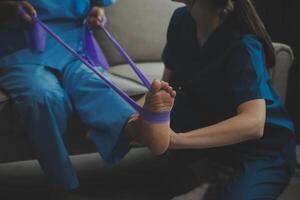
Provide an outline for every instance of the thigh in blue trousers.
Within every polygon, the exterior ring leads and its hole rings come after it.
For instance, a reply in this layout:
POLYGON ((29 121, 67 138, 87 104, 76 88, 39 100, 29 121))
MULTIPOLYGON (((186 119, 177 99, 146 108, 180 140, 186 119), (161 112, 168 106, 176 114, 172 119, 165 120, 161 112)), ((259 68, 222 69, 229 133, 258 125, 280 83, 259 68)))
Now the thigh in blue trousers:
POLYGON ((67 150, 64 143, 67 127, 67 123, 73 112, 77 112, 82 121, 91 129, 91 137, 96 147, 106 161, 113 164, 119 161, 129 150, 129 139, 122 133, 122 129, 128 118, 134 111, 124 102, 100 79, 79 62, 75 61, 66 66, 60 71, 54 73, 53 69, 44 66, 27 64, 21 66, 5 67, 1 67, 0 80, 0 85, 4 90, 8 92, 12 99, 16 108, 19 126, 23 129, 29 140, 36 154, 42 169, 53 184, 68 189, 72 189, 79 186, 79 181, 69 159, 67 150))
POLYGON ((290 179, 293 175, 295 163, 295 141, 291 140, 281 151, 273 152, 268 152, 262 156, 251 156, 241 157, 239 161, 239 165, 235 172, 227 182, 226 182, 222 192, 219 199, 224 200, 276 200, 288 184, 290 179))
MULTIPOLYGON (((174 162, 170 170, 175 167, 175 181, 172 181, 174 189, 178 190, 178 184, 180 184, 179 192, 184 193, 204 183, 211 183, 211 184, 205 196, 204 200, 276 200, 288 184, 294 172, 295 162, 296 158, 295 151, 295 143, 294 139, 290 139, 290 141, 280 149, 253 149, 246 152, 243 150, 233 149, 225 147, 216 149, 200 150, 195 151, 191 150, 185 151, 177 150, 170 153, 171 163, 174 162), (178 181, 178 177, 183 174, 181 181, 185 179, 187 183, 182 184, 178 181)), ((180 195, 176 190, 175 195, 180 195)))

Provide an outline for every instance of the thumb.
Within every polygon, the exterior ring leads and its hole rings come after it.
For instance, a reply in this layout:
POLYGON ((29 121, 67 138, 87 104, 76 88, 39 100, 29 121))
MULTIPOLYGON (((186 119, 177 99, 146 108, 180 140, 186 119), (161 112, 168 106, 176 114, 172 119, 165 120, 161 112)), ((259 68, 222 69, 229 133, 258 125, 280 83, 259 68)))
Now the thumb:
POLYGON ((32 5, 25 1, 21 1, 18 7, 19 10, 21 6, 26 12, 26 14, 22 16, 22 19, 26 22, 31 24, 32 22, 33 24, 33 20, 32 18, 33 16, 37 16, 37 12, 36 11, 32 5))
POLYGON ((26 1, 21 1, 20 3, 20 7, 21 5, 27 12, 31 17, 36 16, 37 16, 37 13, 35 9, 31 4, 26 1))

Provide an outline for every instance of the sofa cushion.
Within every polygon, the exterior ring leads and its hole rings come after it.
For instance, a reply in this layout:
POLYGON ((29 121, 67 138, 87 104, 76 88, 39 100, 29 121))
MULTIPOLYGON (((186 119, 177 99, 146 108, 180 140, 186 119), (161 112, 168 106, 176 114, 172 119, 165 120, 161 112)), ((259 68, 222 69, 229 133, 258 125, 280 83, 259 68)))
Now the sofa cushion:
MULTIPOLYGON (((107 8, 106 13, 108 20, 107 28, 132 58, 137 62, 146 62, 161 61, 161 53, 165 44, 168 24, 172 14, 176 7, 182 6, 184 4, 175 3, 169 0, 124 0, 119 2, 114 6, 107 8)), ((113 65, 125 63, 123 59, 107 39, 106 39, 100 30, 97 35, 98 40, 107 57, 110 64, 113 65)))
POLYGON ((108 74, 109 78, 121 89, 127 94, 130 96, 134 96, 142 94, 144 94, 147 90, 144 86, 138 83, 122 77, 112 74, 108 74))
MULTIPOLYGON (((139 78, 134 72, 128 64, 120 64, 122 65, 117 65, 109 69, 110 74, 109 75, 110 78, 116 85, 130 96, 134 96, 143 94, 147 92, 147 88, 144 86, 139 78)), ((148 79, 151 83, 154 79, 161 79, 163 74, 164 66, 162 62, 154 62, 152 63, 138 63, 137 65, 138 67, 148 79)))
MULTIPOLYGON (((294 59, 293 53, 290 47, 284 44, 278 43, 273 43, 275 49, 276 61, 275 67, 269 70, 271 82, 275 89, 278 93, 283 102, 285 102, 286 96, 288 75, 289 71, 294 59)), ((130 67, 129 65, 125 64, 120 64, 122 65, 117 65, 110 68, 109 71, 112 74, 120 78, 126 79, 127 81, 130 80, 135 88, 128 88, 129 85, 123 85, 121 79, 116 81, 117 85, 126 92, 131 95, 141 94, 146 92, 146 87, 142 90, 136 86, 141 85, 140 80, 130 67)), ((164 67, 163 63, 159 62, 152 62, 154 63, 148 62, 150 63, 138 63, 138 66, 141 70, 151 82, 154 79, 161 79, 164 67)), ((125 82, 128 84, 130 82, 125 82)))
MULTIPOLYGON (((161 79, 162 77, 163 72, 164 68, 164 64, 161 62, 147 62, 143 63, 137 63, 138 68, 142 71, 142 72, 148 79, 151 83, 154 79, 161 79)), ((133 82, 140 85, 143 85, 140 79, 139 78, 131 68, 128 64, 120 64, 122 65, 117 65, 110 68, 109 71, 112 74, 121 78, 132 81, 133 82)), ((120 87, 122 87, 121 84, 120 87)))

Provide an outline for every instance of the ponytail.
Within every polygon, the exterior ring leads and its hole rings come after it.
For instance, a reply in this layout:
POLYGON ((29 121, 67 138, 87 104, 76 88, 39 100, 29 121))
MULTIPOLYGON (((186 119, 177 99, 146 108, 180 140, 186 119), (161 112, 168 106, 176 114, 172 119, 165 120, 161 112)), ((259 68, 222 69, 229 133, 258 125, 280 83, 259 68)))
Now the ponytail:
POLYGON ((272 44, 272 41, 262 21, 258 15, 254 6, 252 0, 211 0, 216 8, 221 9, 220 15, 224 20, 230 16, 235 20, 238 28, 241 32, 246 34, 249 33, 254 35, 261 39, 263 43, 265 59, 266 67, 271 69, 275 64, 275 53, 274 48, 272 44))
POLYGON ((266 67, 268 68, 272 68, 275 64, 275 52, 270 35, 268 33, 261 19, 258 15, 255 8, 253 3, 252 0, 233 0, 234 4, 234 10, 232 14, 233 14, 234 18, 238 20, 238 25, 242 32, 245 33, 249 33, 253 34, 262 40, 264 49, 266 67))

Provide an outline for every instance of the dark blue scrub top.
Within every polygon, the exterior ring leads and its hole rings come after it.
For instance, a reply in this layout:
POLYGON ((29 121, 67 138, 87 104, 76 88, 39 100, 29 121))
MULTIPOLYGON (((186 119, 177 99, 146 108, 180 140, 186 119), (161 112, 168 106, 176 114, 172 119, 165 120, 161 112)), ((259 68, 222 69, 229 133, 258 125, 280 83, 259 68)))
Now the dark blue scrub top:
POLYGON ((209 126, 227 119, 236 115, 238 106, 243 103, 255 99, 266 99, 266 121, 265 132, 263 138, 259 140, 245 142, 250 145, 273 146, 277 146, 286 142, 289 138, 293 136, 294 128, 292 123, 280 99, 270 84, 268 73, 266 69, 264 61, 263 46, 259 39, 250 34, 241 34, 234 26, 233 20, 229 19, 217 28, 202 47, 199 47, 196 37, 196 27, 192 18, 185 7, 176 10, 173 15, 168 29, 167 38, 167 43, 162 56, 164 62, 167 68, 174 72, 174 76, 171 81, 171 85, 177 90, 177 95, 171 117, 171 127, 177 132, 184 132, 203 127, 209 126))

